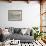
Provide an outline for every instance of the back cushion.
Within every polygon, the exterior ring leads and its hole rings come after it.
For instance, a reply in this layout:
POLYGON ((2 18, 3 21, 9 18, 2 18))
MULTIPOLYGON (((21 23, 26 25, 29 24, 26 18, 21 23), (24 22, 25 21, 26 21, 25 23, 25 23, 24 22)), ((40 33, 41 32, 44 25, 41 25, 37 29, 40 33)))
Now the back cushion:
POLYGON ((25 34, 26 35, 30 35, 30 28, 27 28, 27 30, 25 34))

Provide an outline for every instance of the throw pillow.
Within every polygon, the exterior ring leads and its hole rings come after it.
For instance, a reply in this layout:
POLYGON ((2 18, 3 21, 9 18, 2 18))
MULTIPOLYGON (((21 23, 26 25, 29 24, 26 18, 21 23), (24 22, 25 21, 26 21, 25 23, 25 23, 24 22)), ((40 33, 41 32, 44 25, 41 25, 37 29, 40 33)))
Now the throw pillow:
POLYGON ((23 35, 27 32, 27 28, 23 28, 22 30, 21 28, 21 32, 23 35))
POLYGON ((19 28, 14 28, 14 33, 20 33, 21 29, 19 28))

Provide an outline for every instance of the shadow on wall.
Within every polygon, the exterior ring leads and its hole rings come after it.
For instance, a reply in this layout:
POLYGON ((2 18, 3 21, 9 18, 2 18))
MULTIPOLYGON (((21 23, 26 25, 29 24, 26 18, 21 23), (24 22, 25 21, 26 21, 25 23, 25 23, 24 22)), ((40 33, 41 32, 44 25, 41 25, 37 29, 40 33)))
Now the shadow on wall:
MULTIPOLYGON (((29 1, 27 0, 12 0, 15 1, 29 1)), ((1 1, 10 1, 8 0, 0 0, 1 1)), ((33 1, 40 1, 38 0, 30 0, 33 1)))

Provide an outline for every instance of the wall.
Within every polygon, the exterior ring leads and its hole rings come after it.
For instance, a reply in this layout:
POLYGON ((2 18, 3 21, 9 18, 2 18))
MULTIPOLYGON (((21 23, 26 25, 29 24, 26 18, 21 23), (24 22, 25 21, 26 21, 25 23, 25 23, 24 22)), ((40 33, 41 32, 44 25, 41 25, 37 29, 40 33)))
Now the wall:
POLYGON ((31 28, 33 26, 40 26, 40 4, 36 1, 33 2, 32 0, 28 5, 27 3, 23 1, 23 2, 20 1, 16 2, 18 1, 14 2, 14 0, 12 3, 4 2, 0 2, 0 26, 6 27, 5 26, 9 27, 13 26, 11 27, 22 27, 20 28, 26 27, 30 27, 31 28), (8 21, 8 10, 22 10, 22 21, 8 21))

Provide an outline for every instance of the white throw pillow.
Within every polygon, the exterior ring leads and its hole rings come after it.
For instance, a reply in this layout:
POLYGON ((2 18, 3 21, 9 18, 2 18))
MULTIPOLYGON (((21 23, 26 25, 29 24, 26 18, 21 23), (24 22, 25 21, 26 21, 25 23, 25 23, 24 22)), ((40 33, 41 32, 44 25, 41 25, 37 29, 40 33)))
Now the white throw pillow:
POLYGON ((25 28, 23 29, 21 29, 21 33, 24 35, 27 31, 27 29, 25 28))

